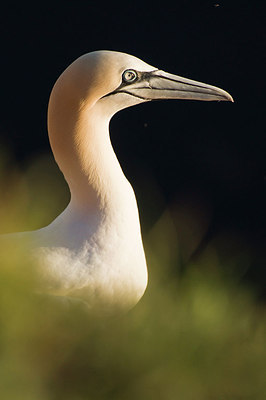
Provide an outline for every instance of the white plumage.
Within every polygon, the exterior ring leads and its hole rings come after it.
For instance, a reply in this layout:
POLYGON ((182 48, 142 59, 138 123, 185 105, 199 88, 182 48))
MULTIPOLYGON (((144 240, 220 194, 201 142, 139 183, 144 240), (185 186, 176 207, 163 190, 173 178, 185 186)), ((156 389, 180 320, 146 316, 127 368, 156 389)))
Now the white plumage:
POLYGON ((48 127, 50 143, 56 160, 70 188, 71 200, 66 209, 48 226, 36 231, 23 233, 30 239, 34 259, 39 267, 42 287, 45 292, 62 296, 72 296, 83 300, 93 307, 99 306, 107 309, 116 307, 129 308, 136 304, 143 294, 147 284, 147 270, 141 235, 137 204, 133 190, 123 173, 113 150, 109 136, 109 121, 117 111, 130 106, 155 99, 173 98, 203 100, 233 100, 228 93, 215 87, 163 72, 130 55, 108 51, 97 51, 82 56, 69 66, 58 79, 51 93, 48 112, 48 127))

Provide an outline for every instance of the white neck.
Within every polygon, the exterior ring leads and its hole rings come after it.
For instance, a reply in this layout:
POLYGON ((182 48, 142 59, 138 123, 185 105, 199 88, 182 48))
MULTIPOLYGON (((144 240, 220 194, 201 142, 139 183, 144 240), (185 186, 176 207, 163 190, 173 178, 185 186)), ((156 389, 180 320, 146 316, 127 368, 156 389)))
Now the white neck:
POLYGON ((109 209, 121 202, 124 198, 130 186, 123 173, 112 147, 109 134, 109 126, 110 116, 104 113, 102 109, 96 105, 87 104, 68 104, 68 112, 64 113, 64 117, 60 118, 61 114, 57 107, 53 107, 53 102, 50 100, 48 122, 50 143, 54 153, 55 159, 64 175, 70 189, 71 195, 71 203, 80 208, 90 209, 91 208, 109 209))
POLYGON ((88 75, 77 73, 78 81, 71 79, 72 69, 59 78, 51 94, 48 111, 48 129, 50 142, 56 162, 63 173, 71 191, 71 201, 68 207, 48 226, 38 231, 36 235, 37 256, 43 265, 49 288, 57 294, 71 293, 90 302, 111 304, 122 303, 135 303, 143 294, 147 281, 147 271, 141 236, 137 205, 134 193, 123 173, 112 147, 109 135, 109 123, 112 115, 118 110, 118 106, 110 97, 104 98, 104 93, 96 93, 93 86, 89 93, 83 81, 88 75))

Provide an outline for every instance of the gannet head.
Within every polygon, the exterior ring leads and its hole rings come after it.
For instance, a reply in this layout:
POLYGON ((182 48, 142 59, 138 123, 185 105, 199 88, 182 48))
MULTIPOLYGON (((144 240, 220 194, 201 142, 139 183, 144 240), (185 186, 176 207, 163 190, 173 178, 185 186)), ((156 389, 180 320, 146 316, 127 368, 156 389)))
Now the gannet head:
POLYGON ((61 97, 66 98, 70 93, 72 99, 77 101, 81 106, 86 104, 92 107, 99 107, 107 113, 111 115, 124 108, 147 101, 162 99, 178 99, 201 100, 207 101, 218 100, 233 101, 232 97, 225 91, 214 86, 188 79, 165 72, 144 62, 133 56, 123 53, 111 51, 94 51, 80 57, 67 68, 58 80, 55 88, 63 84, 65 93, 61 97))
POLYGON ((81 56, 68 67, 56 81, 50 97, 48 111, 48 130, 50 142, 55 159, 63 173, 70 187, 79 185, 76 176, 88 170, 92 164, 92 152, 95 147, 96 137, 99 142, 104 137, 108 137, 108 122, 115 113, 124 108, 148 101, 162 99, 185 99, 210 101, 215 100, 224 100, 233 101, 232 97, 225 91, 216 87, 181 77, 176 75, 170 74, 148 64, 133 56, 124 53, 109 51, 96 51, 81 56), (98 134, 104 132, 103 136, 98 134))

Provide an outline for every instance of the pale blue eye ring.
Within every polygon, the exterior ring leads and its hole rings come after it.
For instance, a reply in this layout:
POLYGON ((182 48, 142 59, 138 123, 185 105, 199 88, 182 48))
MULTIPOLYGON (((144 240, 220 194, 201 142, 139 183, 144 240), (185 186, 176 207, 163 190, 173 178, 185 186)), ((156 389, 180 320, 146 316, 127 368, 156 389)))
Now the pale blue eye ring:
POLYGON ((127 70, 125 70, 122 75, 123 82, 127 83, 131 83, 135 81, 137 79, 137 75, 136 71, 129 69, 127 70))

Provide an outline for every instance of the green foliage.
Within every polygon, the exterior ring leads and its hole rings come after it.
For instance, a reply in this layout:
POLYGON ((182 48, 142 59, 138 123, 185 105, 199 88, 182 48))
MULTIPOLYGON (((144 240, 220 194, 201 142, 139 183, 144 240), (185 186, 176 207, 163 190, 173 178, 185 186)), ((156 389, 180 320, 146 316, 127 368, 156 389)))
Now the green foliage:
MULTIPOLYGON (((66 303, 55 298, 35 294, 35 271, 28 258, 26 243, 15 244, 6 240, 1 241, 0 290, 0 375, 1 398, 11 400, 102 400, 106 399, 221 400, 263 400, 265 393, 265 358, 266 354, 265 337, 265 308, 254 301, 251 288, 241 286, 236 278, 244 258, 235 257, 235 263, 230 257, 230 270, 238 271, 229 275, 225 256, 221 257, 215 243, 209 247, 198 261, 187 265, 185 269, 179 269, 182 253, 170 214, 166 212, 145 237, 145 244, 149 266, 150 280, 146 294, 136 307, 124 315, 117 315, 109 318, 88 314, 86 308, 77 302, 66 303)), ((23 178, 24 185, 18 184, 22 178, 18 177, 12 188, 9 202, 2 205, 1 214, 8 213, 14 227, 14 215, 20 215, 18 226, 25 224, 31 214, 29 204, 32 195, 26 191, 28 178, 23 178)), ((37 228, 43 219, 44 211, 51 217, 42 200, 39 221, 37 210, 35 214, 37 228)), ((56 204, 59 194, 49 192, 56 204)), ((49 185, 53 185, 54 179, 51 173, 49 185)), ((35 198, 37 205, 39 201, 37 192, 35 198)), ((6 225, 6 231, 10 231, 10 226, 6 225)))

